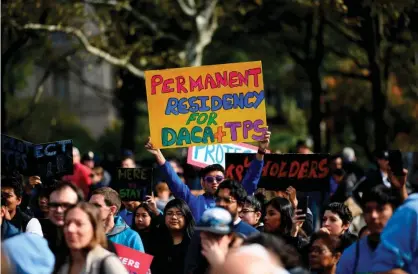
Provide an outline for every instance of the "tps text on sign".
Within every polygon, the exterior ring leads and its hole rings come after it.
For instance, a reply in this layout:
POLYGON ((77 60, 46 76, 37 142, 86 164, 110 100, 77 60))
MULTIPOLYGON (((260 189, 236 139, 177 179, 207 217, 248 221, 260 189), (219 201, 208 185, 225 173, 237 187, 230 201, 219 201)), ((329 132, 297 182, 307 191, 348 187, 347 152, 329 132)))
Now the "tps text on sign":
POLYGON ((259 147, 257 147, 243 143, 237 144, 217 144, 205 146, 196 146, 188 148, 188 152, 187 163, 191 165, 203 168, 209 165, 215 164, 219 164, 225 167, 225 157, 226 153, 257 153, 259 147))
POLYGON ((264 134, 267 130, 264 88, 261 61, 253 62, 173 69, 145 72, 150 129, 151 137, 155 146, 159 148, 168 148, 198 146, 222 143, 234 143, 259 141, 263 139, 264 134))
MULTIPOLYGON (((264 164, 262 172, 262 176, 258 184, 258 188, 264 188, 268 190, 284 190, 289 186, 295 187, 297 191, 329 191, 329 168, 328 164, 329 154, 266 154, 264 158, 264 164)), ((241 182, 255 155, 246 153, 226 153, 226 177, 234 179, 241 182)))

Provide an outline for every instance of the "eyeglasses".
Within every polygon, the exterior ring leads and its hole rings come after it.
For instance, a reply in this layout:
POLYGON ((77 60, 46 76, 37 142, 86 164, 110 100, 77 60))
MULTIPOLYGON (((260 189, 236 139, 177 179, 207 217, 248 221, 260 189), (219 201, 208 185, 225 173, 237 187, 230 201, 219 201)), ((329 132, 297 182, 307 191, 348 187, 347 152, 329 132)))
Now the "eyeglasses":
POLYGON ((180 212, 174 212, 168 211, 170 212, 166 212, 166 216, 171 217, 175 216, 181 218, 179 217, 184 217, 184 214, 180 212))
POLYGON ((252 212, 257 212, 255 210, 243 209, 241 212, 241 213, 246 214, 252 212))
POLYGON ((52 209, 57 209, 59 207, 63 208, 65 210, 73 206, 74 206, 74 204, 68 203, 57 203, 51 202, 47 204, 49 205, 48 206, 52 209))
POLYGON ((224 179, 224 177, 222 176, 206 176, 205 178, 204 176, 204 181, 210 183, 214 183, 215 181, 219 183, 223 181, 224 179))
POLYGON ((228 204, 230 204, 234 202, 236 202, 236 200, 235 200, 231 197, 216 197, 215 200, 215 202, 220 203, 222 201, 223 201, 228 204))

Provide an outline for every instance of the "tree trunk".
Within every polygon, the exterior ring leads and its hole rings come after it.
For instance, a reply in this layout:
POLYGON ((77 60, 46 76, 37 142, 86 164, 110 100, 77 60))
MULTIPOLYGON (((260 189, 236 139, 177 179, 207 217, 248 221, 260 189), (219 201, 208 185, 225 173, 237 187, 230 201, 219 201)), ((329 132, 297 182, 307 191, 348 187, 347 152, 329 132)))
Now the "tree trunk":
POLYGON ((1 130, 3 134, 7 134, 7 124, 6 126, 7 118, 7 114, 5 106, 6 106, 6 96, 7 98, 6 92, 5 92, 2 87, 1 94, 1 130))
MULTIPOLYGON (((325 106, 325 115, 324 115, 326 118, 326 132, 325 143, 324 152, 330 152, 331 150, 332 143, 332 139, 331 122, 332 124, 331 115, 331 109, 329 99, 327 99, 325 95, 324 98, 326 98, 325 106)), ((325 90, 324 93, 326 92, 325 90)))
POLYGON ((382 83, 383 77, 378 63, 372 62, 370 68, 372 86, 373 108, 373 117, 375 126, 374 129, 375 149, 382 150, 388 148, 388 142, 387 138, 388 132, 387 126, 384 118, 384 114, 387 106, 387 101, 385 96, 383 93, 384 89, 382 83))
POLYGON ((322 89, 320 75, 317 67, 309 69, 308 73, 310 81, 312 98, 311 99, 311 116, 309 122, 310 135, 312 136, 314 144, 314 153, 318 153, 322 151, 321 133, 320 124, 322 119, 321 106, 321 101, 322 89))
MULTIPOLYGON (((378 13, 374 14, 370 8, 364 24, 363 33, 362 37, 365 43, 365 48, 368 58, 371 83, 372 87, 373 116, 374 124, 374 133, 375 149, 381 150, 388 148, 388 142, 387 138, 388 134, 388 129, 384 117, 385 111, 387 107, 387 99, 384 93, 385 91, 383 80, 384 80, 383 71, 381 63, 382 38, 383 36, 381 25, 381 14, 378 13)), ((386 62, 390 62, 387 59, 386 62)))
POLYGON ((120 75, 122 82, 122 86, 119 90, 117 95, 120 103, 119 110, 120 115, 123 122, 121 142, 121 151, 130 150, 134 153, 136 148, 135 144, 135 140, 137 133, 138 127, 137 122, 137 118, 139 114, 138 110, 137 105, 140 99, 144 99, 146 93, 144 80, 136 77, 125 71, 121 71, 120 75))

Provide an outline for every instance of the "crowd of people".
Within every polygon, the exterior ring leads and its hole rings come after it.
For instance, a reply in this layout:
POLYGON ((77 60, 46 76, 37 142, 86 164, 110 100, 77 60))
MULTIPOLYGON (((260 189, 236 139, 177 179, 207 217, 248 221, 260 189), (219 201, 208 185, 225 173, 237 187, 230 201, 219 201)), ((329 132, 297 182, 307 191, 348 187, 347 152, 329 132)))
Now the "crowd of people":
MULTIPOLYGON (((71 274, 128 273, 126 266, 119 258, 115 243, 153 256, 150 274, 183 273, 187 274, 212 273, 240 274, 251 273, 321 273, 325 274, 378 273, 418 273, 418 195, 415 183, 407 190, 407 170, 403 169, 403 176, 393 174, 389 165, 387 151, 375 152, 377 169, 364 170, 356 164, 354 151, 349 148, 330 158, 329 167, 330 171, 329 192, 301 192, 291 186, 282 191, 269 191, 258 187, 271 133, 267 132, 241 183, 226 177, 224 167, 215 163, 199 170, 201 189, 193 187, 179 162, 166 160, 162 152, 154 147, 150 138, 145 147, 155 158, 159 176, 152 193, 142 201, 124 201, 115 189, 111 173, 96 162, 92 151, 81 156, 77 148, 73 149, 74 173, 47 185, 38 177, 2 176, 1 191, 1 232, 2 250, 1 265, 2 273, 54 273, 71 274)), ((133 155, 125 155, 118 166, 132 169, 137 166, 133 155)), ((307 145, 299 142, 296 153, 311 153, 307 145)))

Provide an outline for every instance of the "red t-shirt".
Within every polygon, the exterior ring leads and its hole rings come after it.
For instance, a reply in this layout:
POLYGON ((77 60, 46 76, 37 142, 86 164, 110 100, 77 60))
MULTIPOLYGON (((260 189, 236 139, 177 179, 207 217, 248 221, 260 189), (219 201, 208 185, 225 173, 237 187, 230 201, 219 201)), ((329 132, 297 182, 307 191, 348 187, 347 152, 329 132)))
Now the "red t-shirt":
POLYGON ((63 180, 69 181, 78 187, 82 190, 85 196, 83 197, 87 198, 89 193, 90 187, 91 183, 92 185, 90 174, 91 176, 92 171, 91 169, 85 166, 80 163, 75 163, 74 166, 73 174, 71 175, 67 175, 63 177, 63 180))

